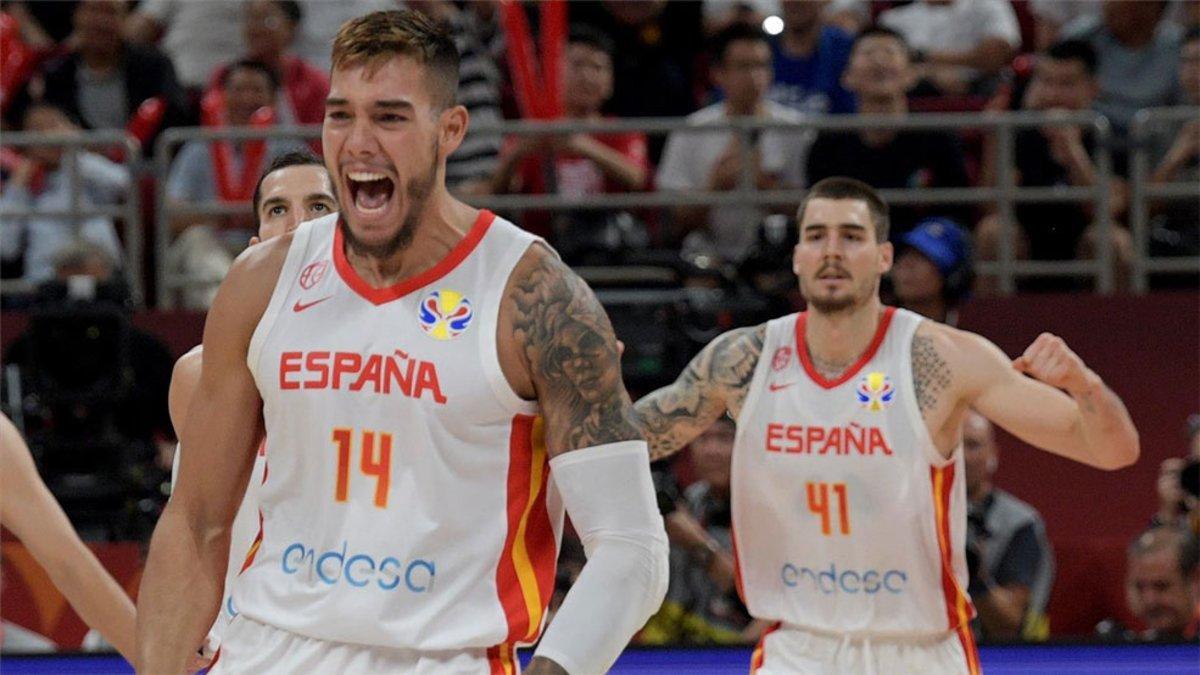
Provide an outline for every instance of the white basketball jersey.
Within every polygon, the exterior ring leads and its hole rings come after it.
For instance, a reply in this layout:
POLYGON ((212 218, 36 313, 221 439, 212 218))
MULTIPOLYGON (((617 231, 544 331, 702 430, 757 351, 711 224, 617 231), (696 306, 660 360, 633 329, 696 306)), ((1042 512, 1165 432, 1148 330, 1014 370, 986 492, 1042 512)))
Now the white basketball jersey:
POLYGON ((552 591, 562 518, 561 501, 552 486, 536 405, 518 397, 502 374, 497 352, 497 320, 503 292, 512 269, 536 238, 485 210, 449 255, 425 272, 388 288, 373 288, 361 279, 347 261, 336 215, 304 223, 297 229, 269 304, 251 340, 248 361, 263 400, 270 474, 259 490, 262 538, 235 587, 234 602, 242 616, 315 639, 425 651, 477 648, 532 641, 539 635, 552 591))
POLYGON ((734 543, 744 601, 753 616, 818 631, 904 637, 966 631, 974 610, 965 593, 967 574, 965 559, 966 500, 961 447, 947 461, 937 451, 917 405, 912 378, 911 342, 922 317, 907 311, 887 308, 872 342, 860 360, 833 382, 822 377, 810 362, 804 337, 806 314, 795 314, 768 322, 762 353, 739 417, 732 466, 732 508, 734 543))

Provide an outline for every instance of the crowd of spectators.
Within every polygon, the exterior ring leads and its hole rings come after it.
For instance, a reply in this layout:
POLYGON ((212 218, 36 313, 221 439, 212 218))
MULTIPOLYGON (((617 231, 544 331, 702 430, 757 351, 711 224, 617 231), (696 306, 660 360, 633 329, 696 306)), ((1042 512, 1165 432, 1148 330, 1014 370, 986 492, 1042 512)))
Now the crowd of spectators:
MULTIPOLYGON (((801 188, 830 175, 850 175, 881 188, 913 189, 993 185, 999 176, 998 157, 1009 156, 1018 186, 1094 186, 1100 178, 1099 155, 1111 155, 1114 171, 1108 218, 1117 287, 1126 288, 1135 252, 1129 232, 1128 163, 1132 117, 1141 109, 1200 102, 1200 12, 1193 3, 1113 0, 1104 3, 994 0, 787 0, 652 2, 572 2, 569 9, 571 36, 561 72, 566 118, 679 117, 690 127, 671 134, 601 134, 502 138, 493 132, 473 131, 447 165, 447 184, 468 198, 509 193, 575 197, 633 191, 721 191, 801 188), (1003 110, 1096 111, 1110 119, 1114 138, 1102 144, 1087 125, 1055 123, 1018 130, 1013 154, 1000 154, 992 136, 975 130, 813 129, 804 123, 809 115, 872 114, 902 119, 914 112, 1003 110), (745 117, 794 126, 749 133, 693 128, 745 117)), ((27 128, 29 106, 54 106, 79 129, 130 130, 149 154, 160 131, 175 126, 233 127, 320 123, 328 85, 328 44, 340 21, 362 12, 405 4, 445 24, 463 55, 458 97, 479 126, 522 115, 508 73, 506 40, 496 3, 443 0, 332 2, 313 0, 215 0, 211 2, 86 0, 60 3, 14 2, 5 4, 6 39, 30 51, 33 65, 5 79, 5 129, 27 128)), ((744 269, 764 249, 787 250, 771 214, 789 215, 791 205, 724 205, 655 210, 516 212, 506 214, 553 241, 574 264, 618 264, 646 248, 674 253, 680 269, 721 269, 725 282, 755 285, 744 269)), ((1018 203, 1012 224, 1002 222, 995 204, 900 203, 893 208, 893 239, 898 243, 921 219, 945 218, 970 235, 979 260, 996 260, 1005 231, 1015 232, 1015 257, 1042 260, 1092 258, 1100 248, 1094 201, 1018 203)), ((296 142, 184 143, 163 181, 170 207, 246 200, 241 179, 296 142)), ((168 259, 149 261, 192 281, 181 304, 201 310, 245 239, 243 218, 194 215, 172 217, 168 259)), ((1200 251, 1195 205, 1177 200, 1150 203, 1150 254, 1193 255, 1200 251)), ((1195 122, 1167 129, 1153 145, 1148 181, 1161 182, 1195 178, 1200 144, 1195 122)), ((22 239, 6 236, 4 276, 21 276, 46 264, 38 262, 38 223, 29 219, 22 239)), ((0 166, 6 190, 45 201, 51 181, 24 185, 32 172, 8 152, 0 166)), ((975 291, 991 292, 995 278, 982 277, 975 291)), ((96 241, 91 220, 81 235, 96 241)))

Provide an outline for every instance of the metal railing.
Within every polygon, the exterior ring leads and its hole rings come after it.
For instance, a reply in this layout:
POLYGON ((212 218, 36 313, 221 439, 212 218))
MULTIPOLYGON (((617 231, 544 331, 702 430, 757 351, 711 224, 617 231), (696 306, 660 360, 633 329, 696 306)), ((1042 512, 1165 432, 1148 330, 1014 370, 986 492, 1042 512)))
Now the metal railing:
MULTIPOLYGON (((173 308, 176 291, 187 288, 194 280, 185 275, 173 273, 166 263, 172 240, 172 220, 177 217, 202 215, 219 216, 244 216, 251 213, 253 207, 246 201, 233 202, 213 201, 189 203, 178 203, 171 200, 168 193, 168 179, 176 149, 183 144, 194 141, 207 141, 286 140, 305 141, 320 138, 321 127, 317 125, 279 126, 263 129, 244 127, 222 128, 169 128, 162 132, 156 142, 153 164, 153 170, 158 179, 156 184, 155 237, 157 305, 160 309, 173 308)), ((263 164, 270 162, 267 156, 263 164)))
MULTIPOLYGON (((682 131, 733 131, 748 143, 758 131, 809 133, 823 131, 888 130, 904 131, 931 130, 949 131, 980 130, 997 135, 996 185, 982 187, 881 189, 882 198, 895 205, 995 205, 1004 230, 996 261, 978 261, 976 272, 998 276, 1001 292, 1012 293, 1017 278, 1028 276, 1091 276, 1101 294, 1113 292, 1110 201, 1112 173, 1109 152, 1111 133, 1107 118, 1090 111, 1070 113, 1021 111, 989 113, 928 113, 899 116, 872 115, 808 117, 800 123, 746 119, 731 119, 701 126, 689 125, 685 119, 632 118, 628 119, 541 121, 520 120, 472 127, 472 132, 527 136, 638 131, 654 135, 682 131), (1019 187, 1016 182, 1013 148, 1018 129, 1059 125, 1081 125, 1090 129, 1096 141, 1097 184, 1085 187, 1019 187), (1014 247, 1015 205, 1048 202, 1092 202, 1101 245, 1094 260, 1037 261, 1016 259, 1014 247)), ((805 197, 805 189, 756 190, 753 184, 752 168, 747 162, 739 188, 728 192, 686 191, 631 192, 575 197, 556 195, 496 195, 469 199, 477 207, 512 212, 543 210, 631 209, 675 206, 796 205, 805 197)), ((287 138, 306 140, 320 137, 317 125, 268 129, 170 129, 161 135, 154 163, 158 176, 167 176, 169 151, 180 143, 193 140, 232 140, 287 138)), ((168 246, 171 217, 186 214, 230 215, 246 213, 246 204, 210 202, 180 206, 167 203, 164 184, 160 182, 158 194, 158 246, 168 246)), ((187 278, 167 274, 160 265, 159 288, 169 291, 187 283, 187 278)))
MULTIPOLYGON (((1150 273, 1200 273, 1200 256, 1154 257, 1149 252, 1149 222, 1152 200, 1173 201, 1190 200, 1200 204, 1200 185, 1196 182, 1175 181, 1160 183, 1151 182, 1152 162, 1157 160, 1153 152, 1160 147, 1164 148, 1173 141, 1173 132, 1181 124, 1200 120, 1200 107, 1171 107, 1140 110, 1134 117, 1131 127, 1132 147, 1130 157, 1130 229, 1135 251, 1131 282, 1135 293, 1144 293, 1148 290, 1150 273), (1168 124, 1172 135, 1163 146, 1155 145, 1156 131, 1168 124)), ((1200 228, 1200 223, 1192 223, 1196 227, 1200 228)))
MULTIPOLYGON (((61 165, 66 168, 69 183, 72 187, 68 209, 62 210, 50 210, 33 208, 11 209, 0 209, 0 217, 6 220, 36 217, 69 219, 77 236, 85 218, 104 217, 121 220, 125 258, 122 265, 134 302, 140 305, 144 297, 142 262, 144 239, 141 227, 139 178, 141 174, 141 146, 134 137, 124 131, 82 131, 77 133, 52 135, 27 132, 6 132, 0 141, 4 147, 19 148, 36 147, 61 147, 66 150, 61 165), (80 178, 79 153, 90 148, 110 148, 120 146, 125 154, 123 165, 129 170, 130 185, 123 203, 115 206, 83 204, 80 178)), ((31 291, 22 280, 5 280, 0 285, 0 293, 31 291)))

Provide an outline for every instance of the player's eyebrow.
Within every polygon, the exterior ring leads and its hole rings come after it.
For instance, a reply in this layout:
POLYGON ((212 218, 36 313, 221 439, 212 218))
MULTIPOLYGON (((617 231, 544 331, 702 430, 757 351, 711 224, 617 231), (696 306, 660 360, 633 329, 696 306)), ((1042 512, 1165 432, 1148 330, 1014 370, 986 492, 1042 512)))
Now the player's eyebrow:
POLYGON ((286 207, 287 202, 284 198, 276 196, 275 197, 271 197, 263 201, 260 206, 260 209, 267 209, 267 210, 276 205, 285 205, 286 207))
POLYGON ((413 104, 408 101, 400 99, 382 99, 374 102, 374 107, 394 110, 396 109, 413 110, 414 108, 413 104))

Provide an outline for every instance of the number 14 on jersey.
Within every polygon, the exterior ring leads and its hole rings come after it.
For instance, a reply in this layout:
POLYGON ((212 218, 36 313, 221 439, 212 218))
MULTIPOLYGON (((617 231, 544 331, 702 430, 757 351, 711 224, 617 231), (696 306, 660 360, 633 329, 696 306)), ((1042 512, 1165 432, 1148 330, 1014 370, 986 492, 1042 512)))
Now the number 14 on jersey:
MULTIPOLYGON (((387 508, 391 471, 392 433, 361 430, 360 441, 358 448, 360 455, 359 469, 363 476, 375 478, 374 505, 379 508, 387 508)), ((332 433, 332 441, 336 447, 336 475, 335 498, 336 502, 346 502, 348 498, 352 457, 354 453, 354 430, 349 428, 335 428, 332 433)))

